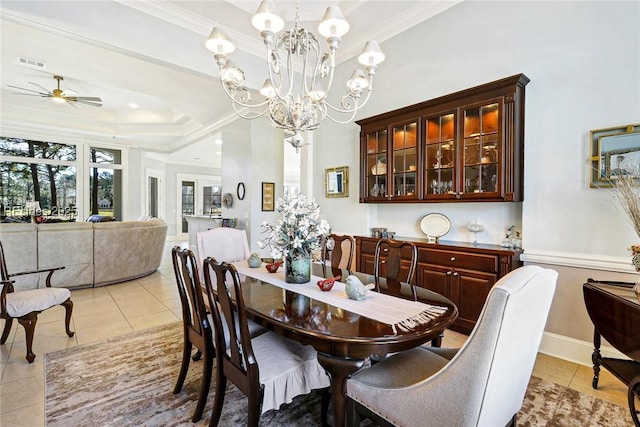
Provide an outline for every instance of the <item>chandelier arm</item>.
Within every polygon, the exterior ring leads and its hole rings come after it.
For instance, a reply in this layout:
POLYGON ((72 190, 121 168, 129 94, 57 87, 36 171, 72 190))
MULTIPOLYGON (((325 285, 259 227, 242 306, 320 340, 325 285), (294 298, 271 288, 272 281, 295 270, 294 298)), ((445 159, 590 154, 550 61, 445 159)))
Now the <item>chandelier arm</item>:
POLYGON ((327 77, 328 77, 328 83, 325 89, 326 93, 328 94, 331 90, 332 85, 333 81, 335 66, 333 65, 334 61, 333 54, 334 56, 335 51, 332 51, 331 55, 332 55, 331 61, 331 65, 329 73, 327 77))
POLYGON ((305 60, 303 76, 305 93, 309 94, 310 93, 317 90, 317 86, 316 84, 319 73, 320 68, 322 63, 322 58, 319 44, 315 38, 307 38, 314 43, 310 43, 308 47, 307 52, 305 55, 305 60), (315 54, 315 65, 313 66, 313 70, 310 77, 308 82, 306 77, 307 73, 307 60, 311 61, 307 53, 312 49, 315 54))
POLYGON ((349 114, 355 112, 364 107, 370 98, 372 91, 372 82, 370 79, 370 83, 365 96, 363 100, 359 95, 356 99, 348 93, 344 95, 341 99, 349 98, 353 101, 354 107, 352 108, 343 108, 337 107, 325 101, 324 103, 332 110, 339 113, 344 113, 349 114))
POLYGON ((343 121, 333 117, 327 112, 328 113, 324 116, 329 119, 333 122, 339 124, 347 124, 353 121, 358 110, 354 110, 350 112, 350 114, 349 118, 343 121))
POLYGON ((294 76, 292 58, 295 48, 292 42, 292 36, 296 28, 294 25, 294 29, 288 32, 288 36, 289 44, 288 42, 287 61, 287 75, 289 87, 287 93, 278 97, 283 100, 290 97, 293 92, 293 84, 294 76))
POLYGON ((276 96, 280 97, 280 94, 282 90, 283 80, 282 72, 281 68, 282 64, 278 63, 278 68, 275 74, 278 78, 276 83, 274 76, 274 71, 271 65, 271 57, 275 58, 279 61, 277 54, 278 47, 281 42, 279 37, 275 42, 275 49, 271 48, 271 46, 267 45, 267 66, 270 79, 275 91, 276 96))
MULTIPOLYGON (((242 111, 238 109, 238 105, 234 102, 232 102, 232 106, 235 113, 241 118, 251 120, 260 117, 264 115, 269 111, 266 107, 263 112, 256 112, 252 110, 247 111, 252 114, 246 114, 242 111)), ((252 108, 250 107, 243 107, 246 108, 252 108)))
MULTIPOLYGON (((303 99, 309 92, 307 89, 307 66, 308 56, 306 50, 302 56, 302 67, 301 76, 299 84, 298 92, 301 96, 303 99)), ((302 102, 302 98, 300 101, 302 102)))
POLYGON ((248 108, 259 108, 269 103, 266 100, 257 104, 247 104, 235 98, 235 92, 238 92, 239 90, 243 90, 248 92, 248 90, 244 87, 235 91, 231 92, 225 83, 221 79, 221 84, 224 90, 227 95, 231 100, 233 105, 237 104, 243 107, 248 108))

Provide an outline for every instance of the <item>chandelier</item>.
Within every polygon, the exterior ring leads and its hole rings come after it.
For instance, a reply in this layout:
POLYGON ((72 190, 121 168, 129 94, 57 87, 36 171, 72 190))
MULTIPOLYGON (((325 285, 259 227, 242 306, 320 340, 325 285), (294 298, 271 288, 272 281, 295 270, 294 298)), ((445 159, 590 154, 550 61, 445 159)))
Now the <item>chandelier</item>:
POLYGON ((340 98, 338 106, 330 104, 326 98, 331 88, 336 61, 335 56, 342 37, 349 31, 349 25, 337 6, 328 7, 317 31, 327 39, 329 53, 321 53, 320 45, 314 34, 301 27, 299 23, 300 0, 297 1, 294 26, 291 30, 283 31, 284 21, 276 12, 274 3, 269 0, 262 0, 251 22, 260 33, 266 48, 268 77, 259 91, 265 100, 254 102, 250 90, 246 87, 244 71, 228 59, 228 55, 235 50, 235 46, 220 28, 214 27, 205 46, 212 52, 219 67, 222 86, 231 100, 235 113, 244 119, 252 119, 268 114, 274 127, 285 129, 285 134, 292 137, 288 140, 297 150, 305 144, 302 132, 316 130, 325 118, 341 124, 352 122, 356 113, 369 99, 372 89, 372 84, 377 66, 386 58, 376 41, 368 41, 358 59, 365 69, 356 69, 347 82, 347 92, 340 98))

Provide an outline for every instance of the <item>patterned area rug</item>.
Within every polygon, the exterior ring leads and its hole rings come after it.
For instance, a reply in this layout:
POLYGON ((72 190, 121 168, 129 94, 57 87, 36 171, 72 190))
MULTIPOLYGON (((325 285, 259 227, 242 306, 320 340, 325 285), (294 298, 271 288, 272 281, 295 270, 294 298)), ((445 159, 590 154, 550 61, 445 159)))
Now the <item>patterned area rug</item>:
MULTIPOLYGON (((213 399, 213 390, 210 395, 201 421, 195 424, 190 421, 196 402, 202 363, 192 361, 183 391, 175 396, 172 392, 179 370, 181 350, 181 325, 177 323, 93 344, 47 354, 45 358, 45 377, 46 383, 45 412, 46 426, 208 426, 213 399)), ((518 416, 518 426, 633 426, 627 409, 532 376, 522 409, 518 416)), ((278 411, 273 410, 261 415, 260 426, 320 426, 320 394, 312 393, 298 398, 278 411)), ((227 391, 220 426, 246 426, 246 398, 231 384, 227 391)))

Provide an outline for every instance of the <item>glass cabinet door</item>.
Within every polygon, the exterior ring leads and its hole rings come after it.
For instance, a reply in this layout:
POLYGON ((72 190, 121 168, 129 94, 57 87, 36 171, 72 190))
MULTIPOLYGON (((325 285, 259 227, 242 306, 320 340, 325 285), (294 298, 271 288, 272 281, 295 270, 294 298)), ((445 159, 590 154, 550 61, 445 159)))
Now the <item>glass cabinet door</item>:
POLYGON ((455 193, 457 187, 455 170, 456 164, 455 125, 455 113, 448 113, 450 114, 440 115, 426 119, 426 135, 425 142, 426 150, 425 174, 426 180, 424 190, 425 194, 429 197, 443 195, 450 195, 455 193))
POLYGON ((370 198, 385 197, 387 190, 387 139, 388 131, 386 129, 378 131, 370 132, 366 134, 366 147, 367 151, 366 156, 366 175, 367 193, 365 197, 370 198))
POLYGON ((408 196, 417 197, 417 151, 418 129, 418 121, 408 123, 392 127, 392 149, 393 161, 392 166, 393 188, 388 189, 393 196, 408 196))
POLYGON ((500 180, 498 163, 500 159, 499 136, 500 111, 499 104, 495 103, 464 109, 464 147, 463 170, 464 193, 497 193, 500 180))

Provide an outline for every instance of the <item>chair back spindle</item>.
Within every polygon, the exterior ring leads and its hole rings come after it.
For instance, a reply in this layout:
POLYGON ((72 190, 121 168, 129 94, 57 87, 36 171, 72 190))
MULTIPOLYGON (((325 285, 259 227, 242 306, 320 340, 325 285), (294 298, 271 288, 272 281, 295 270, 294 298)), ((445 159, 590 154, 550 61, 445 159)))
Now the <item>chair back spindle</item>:
MULTIPOLYGON (((412 283, 415 273, 417 262, 417 247, 411 242, 382 239, 377 242, 375 251, 374 262, 374 274, 376 290, 380 289, 379 279, 382 278, 386 279, 388 288, 391 292, 394 288, 398 288, 401 282, 408 283, 412 283)), ((414 291, 414 298, 416 297, 414 291)))
POLYGON ((9 279, 9 275, 6 263, 4 252, 1 241, 0 243, 0 280, 4 281, 8 281, 9 279))
POLYGON ((340 275, 342 269, 347 270, 348 274, 351 274, 352 261, 355 249, 355 241, 353 237, 348 235, 329 234, 324 240, 322 247, 322 255, 323 275, 325 278, 334 277, 340 275))

